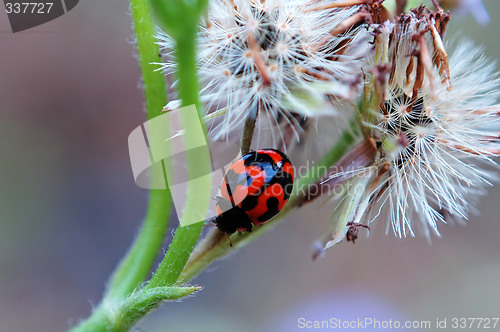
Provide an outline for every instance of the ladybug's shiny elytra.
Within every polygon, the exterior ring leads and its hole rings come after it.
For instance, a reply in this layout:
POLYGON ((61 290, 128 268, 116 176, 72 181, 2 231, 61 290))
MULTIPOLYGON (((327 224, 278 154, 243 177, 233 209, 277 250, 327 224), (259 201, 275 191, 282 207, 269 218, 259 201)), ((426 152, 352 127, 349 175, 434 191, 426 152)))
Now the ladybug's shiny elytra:
POLYGON ((221 185, 221 196, 217 197, 217 217, 215 222, 220 231, 229 234, 239 231, 251 231, 253 225, 258 225, 267 221, 279 213, 289 198, 293 187, 294 174, 292 164, 285 154, 273 149, 265 149, 250 152, 232 164, 226 173, 221 185))

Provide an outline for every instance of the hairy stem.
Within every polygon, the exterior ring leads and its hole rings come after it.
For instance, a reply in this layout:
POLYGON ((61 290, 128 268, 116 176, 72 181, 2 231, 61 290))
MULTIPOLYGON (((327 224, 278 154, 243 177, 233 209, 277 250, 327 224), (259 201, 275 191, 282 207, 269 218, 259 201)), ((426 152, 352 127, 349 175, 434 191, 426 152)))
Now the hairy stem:
MULTIPOLYGON (((157 0, 152 2, 158 19, 163 28, 173 36, 175 43, 175 54, 177 66, 178 92, 182 106, 194 105, 198 112, 198 119, 181 118, 185 129, 193 121, 198 120, 202 125, 206 141, 207 136, 203 121, 204 112, 199 99, 199 84, 197 75, 196 52, 196 37, 198 21, 206 6, 206 2, 201 1, 195 2, 181 1, 174 3, 164 0, 157 0)), ((171 285, 176 282, 198 240, 204 222, 200 222, 184 227, 179 226, 167 253, 146 288, 150 289, 155 287, 171 285)), ((196 211, 207 211, 210 197, 210 177, 206 177, 199 181, 190 181, 188 185, 185 208, 180 224, 184 225, 184 219, 190 221, 196 211)), ((210 174, 210 157, 208 149, 204 150, 195 149, 185 151, 188 168, 188 175, 196 174, 210 174)), ((191 140, 190 135, 185 135, 185 140, 191 140)))
POLYGON ((129 295, 120 302, 113 305, 102 306, 84 323, 72 330, 74 332, 121 332, 129 330, 134 324, 148 312, 155 308, 164 301, 173 301, 191 294, 202 289, 198 286, 190 286, 188 287, 163 287, 148 289, 141 289, 129 295))

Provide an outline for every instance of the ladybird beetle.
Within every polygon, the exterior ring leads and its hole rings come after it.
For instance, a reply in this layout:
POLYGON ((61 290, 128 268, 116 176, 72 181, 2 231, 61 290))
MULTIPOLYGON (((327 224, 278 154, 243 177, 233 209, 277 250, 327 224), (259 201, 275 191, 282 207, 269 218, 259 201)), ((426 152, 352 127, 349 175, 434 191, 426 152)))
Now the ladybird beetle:
POLYGON ((218 215, 215 219, 215 223, 221 232, 231 234, 237 231, 246 231, 251 232, 253 225, 260 225, 275 216, 283 208, 290 196, 293 185, 294 175, 292 164, 285 154, 273 149, 265 149, 249 152, 231 165, 224 176, 221 186, 221 196, 217 197, 216 211, 218 215))

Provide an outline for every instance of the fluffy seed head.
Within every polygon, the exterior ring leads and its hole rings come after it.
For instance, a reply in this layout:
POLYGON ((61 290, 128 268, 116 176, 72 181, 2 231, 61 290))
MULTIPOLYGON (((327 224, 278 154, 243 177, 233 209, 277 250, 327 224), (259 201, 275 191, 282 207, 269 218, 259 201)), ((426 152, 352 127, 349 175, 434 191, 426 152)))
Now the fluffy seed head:
MULTIPOLYGON (((350 194, 349 206, 343 201, 340 206, 344 220, 343 235, 348 231, 347 222, 372 222, 386 208, 390 215, 390 225, 397 236, 414 235, 413 227, 430 236, 430 229, 439 236, 437 224, 452 219, 466 219, 476 197, 484 191, 484 186, 495 177, 485 164, 494 165, 492 158, 500 154, 500 133, 499 76, 494 70, 494 65, 483 57, 482 50, 467 42, 462 42, 448 59, 441 37, 448 19, 444 12, 433 12, 421 7, 403 16, 395 23, 386 23, 372 26, 374 37, 374 54, 370 66, 364 69, 367 73, 363 106, 361 110, 362 124, 366 139, 372 142, 375 150, 374 157, 368 165, 351 172, 351 182, 362 185, 355 187, 356 195, 350 194)), ((347 173, 333 174, 328 182, 347 173)), ((326 247, 339 237, 336 233, 337 238, 324 243, 326 247)))
MULTIPOLYGON (((359 71, 356 70, 357 56, 351 54, 352 46, 362 37, 358 35, 360 25, 346 30, 338 28, 340 23, 357 11, 359 6, 311 11, 312 2, 276 0, 210 0, 207 19, 198 36, 199 58, 199 71, 202 81, 202 99, 210 111, 226 108, 224 119, 211 129, 213 137, 217 138, 238 130, 247 117, 259 113, 259 118, 266 121, 272 126, 284 121, 294 126, 304 117, 332 113, 331 103, 333 98, 350 96, 359 71)), ((173 49, 169 36, 159 34, 160 45, 169 52, 173 49)), ((164 72, 169 73, 174 70, 173 63, 168 61, 163 64, 164 72)))
POLYGON ((374 178, 378 182, 372 195, 384 192, 378 199, 382 202, 389 201, 392 227, 398 236, 405 235, 408 230, 412 235, 411 219, 419 219, 425 233, 430 228, 438 234, 437 221, 446 221, 447 216, 466 218, 470 207, 471 199, 479 193, 492 175, 481 166, 500 152, 499 136, 500 126, 499 107, 496 103, 499 95, 497 88, 500 82, 492 64, 483 59, 481 50, 466 42, 461 44, 449 59, 441 41, 442 21, 432 13, 422 9, 405 16, 395 25, 383 28, 376 40, 388 43, 381 48, 387 50, 390 69, 384 72, 383 59, 373 70, 375 77, 381 70, 384 77, 382 94, 373 98, 379 98, 378 109, 372 109, 365 121, 366 127, 378 146, 378 160, 371 166, 374 178), (386 170, 380 179, 382 166, 386 170), (391 41, 389 31, 394 34, 391 41))

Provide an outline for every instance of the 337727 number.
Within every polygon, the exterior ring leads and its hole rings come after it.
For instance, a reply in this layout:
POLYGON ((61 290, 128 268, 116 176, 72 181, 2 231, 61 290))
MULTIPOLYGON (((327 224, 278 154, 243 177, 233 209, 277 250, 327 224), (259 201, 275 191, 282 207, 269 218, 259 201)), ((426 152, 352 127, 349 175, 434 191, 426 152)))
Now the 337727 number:
POLYGON ((8 2, 5 4, 6 8, 6 13, 9 14, 13 13, 16 14, 49 14, 52 7, 54 3, 50 2, 21 2, 23 3, 18 2, 12 3, 8 2))
POLYGON ((485 317, 483 318, 451 318, 451 328, 456 329, 487 329, 491 328, 495 329, 500 318, 496 317, 492 318, 485 317))

